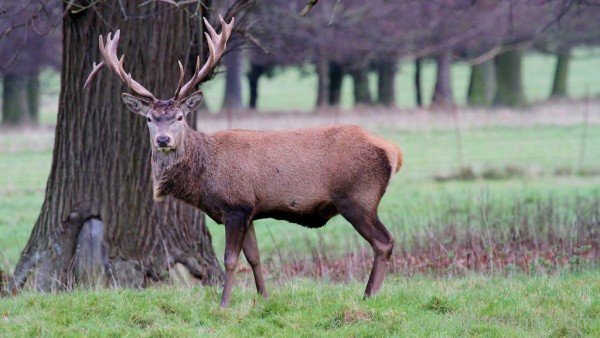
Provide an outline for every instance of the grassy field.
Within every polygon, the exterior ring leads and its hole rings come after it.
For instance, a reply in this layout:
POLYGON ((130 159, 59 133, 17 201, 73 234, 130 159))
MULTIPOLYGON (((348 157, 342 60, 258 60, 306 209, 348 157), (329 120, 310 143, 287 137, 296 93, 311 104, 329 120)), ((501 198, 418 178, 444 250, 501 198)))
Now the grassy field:
MULTIPOLYGON (((582 125, 569 126, 503 127, 488 127, 465 130, 462 135, 464 161, 477 173, 490 169, 501 169, 509 164, 523 171, 519 175, 505 179, 487 179, 436 181, 433 176, 458 170, 454 131, 440 131, 418 132, 380 128, 376 133, 401 145, 405 153, 406 165, 392 182, 381 204, 381 219, 397 237, 404 237, 443 216, 449 211, 442 207, 450 202, 456 206, 480 205, 483 198, 489 203, 503 204, 508 212, 514 199, 525 199, 531 202, 551 197, 568 200, 600 195, 600 176, 556 175, 559 171, 570 170, 575 172, 581 165, 591 171, 597 170, 600 163, 600 125, 587 126, 586 155, 580 159, 582 125)), ((3 173, 0 178, 0 252, 4 265, 14 265, 34 223, 43 198, 43 193, 51 159, 52 133, 48 131, 22 133, 16 132, 0 139, 0 169, 3 173)), ((306 243, 318 243, 334 253, 342 254, 350 246, 365 247, 365 243, 345 220, 338 216, 325 227, 315 230, 272 220, 257 221, 257 236, 266 261, 278 258, 278 248, 286 248, 284 254, 294 253, 306 254, 315 248, 306 243)), ((224 246, 224 230, 209 219, 209 225, 217 252, 221 253, 224 246)))
POLYGON ((0 328, 3 336, 206 336, 289 336, 312 337, 318 336, 345 337, 355 336, 370 337, 399 336, 423 337, 428 336, 483 336, 487 337, 546 336, 600 336, 600 273, 596 271, 561 276, 496 278, 473 276, 450 279, 413 278, 409 280, 390 278, 379 296, 366 300, 361 299, 362 284, 334 285, 328 283, 302 280, 277 286, 267 301, 257 298, 252 289, 236 290, 230 310, 218 309, 219 291, 215 288, 174 289, 168 288, 148 289, 144 290, 78 291, 68 294, 44 295, 29 293, 0 302, 0 328))
MULTIPOLYGON (((178 289, 162 287, 145 290, 77 291, 68 294, 44 295, 29 292, 0 301, 0 330, 3 336, 74 336, 81 335, 104 336, 140 335, 147 336, 239 335, 412 336, 446 335, 453 336, 549 336, 600 335, 600 270, 596 267, 559 269, 523 271, 486 275, 467 273, 459 276, 431 277, 427 274, 402 277, 402 270, 386 280, 382 294, 370 300, 361 300, 364 279, 358 274, 346 283, 335 282, 340 278, 320 275, 318 279, 281 276, 282 257, 302 258, 310 262, 316 252, 338 258, 350 251, 369 253, 364 242, 345 221, 337 217, 327 226, 316 231, 272 220, 257 222, 257 233, 271 293, 270 300, 257 299, 248 271, 241 271, 230 310, 218 310, 219 288, 178 289)), ((432 178, 442 172, 457 170, 454 132, 446 130, 418 132, 388 128, 377 128, 377 133, 402 145, 406 155, 406 166, 392 184, 381 206, 381 217, 397 238, 399 251, 410 247, 410 234, 444 224, 449 219, 467 219, 485 203, 496 206, 489 216, 489 223, 510 226, 513 202, 517 200, 534 207, 541 201, 553 198, 561 202, 583 199, 600 206, 600 175, 555 175, 569 168, 574 173, 581 164, 592 171, 600 162, 600 126, 588 125, 587 150, 582 160, 579 154, 583 126, 504 127, 493 126, 465 130, 462 135, 464 160, 477 174, 489 168, 503 168, 508 162, 523 169, 520 174, 503 179, 447 180, 440 181, 432 178)), ((0 140, 0 243, 1 264, 7 272, 15 264, 37 216, 51 159, 52 131, 43 129, 30 132, 11 132, 0 140)), ((556 210, 559 229, 567 234, 579 217, 569 207, 556 210)), ((219 257, 224 244, 222 227, 208 222, 219 257)), ((545 217, 535 213, 532 222, 545 217)))

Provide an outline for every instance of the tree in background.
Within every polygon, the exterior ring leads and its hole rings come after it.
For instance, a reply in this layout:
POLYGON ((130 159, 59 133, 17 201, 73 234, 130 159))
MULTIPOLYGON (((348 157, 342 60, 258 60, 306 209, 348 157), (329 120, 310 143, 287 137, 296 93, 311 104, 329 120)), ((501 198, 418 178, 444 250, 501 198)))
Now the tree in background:
POLYGON ((243 62, 243 51, 239 48, 237 48, 224 55, 223 60, 223 64, 226 70, 225 75, 225 82, 224 97, 222 107, 225 110, 238 110, 243 107, 242 92, 243 62))
POLYGON ((39 76, 40 70, 46 66, 58 67, 60 63, 60 35, 57 26, 59 26, 61 13, 61 6, 59 1, 43 1, 25 1, 3 2, 0 6, 0 74, 2 78, 3 95, 2 100, 2 125, 19 125, 27 123, 38 123, 40 92, 39 76))
POLYGON ((569 67, 572 57, 572 51, 579 46, 595 47, 600 44, 600 22, 598 18, 600 15, 600 7, 592 3, 575 1, 564 1, 561 6, 557 8, 558 17, 554 21, 536 42, 534 47, 538 50, 547 53, 552 54, 556 56, 556 64, 550 94, 550 98, 563 98, 567 97, 568 91, 568 81, 569 67))
MULTIPOLYGON (((98 76, 88 92, 81 91, 84 81, 91 70, 92 62, 100 60, 97 37, 119 28, 121 32, 120 53, 126 54, 125 68, 160 97, 171 98, 179 76, 176 60, 183 60, 189 77, 195 66, 195 56, 203 51, 201 16, 213 17, 211 12, 204 12, 206 1, 178 6, 162 2, 149 2, 141 6, 134 2, 120 2, 115 0, 89 4, 75 1, 64 4, 63 33, 63 63, 58 117, 52 165, 41 212, 14 272, 10 286, 14 292, 27 282, 41 291, 68 288, 77 282, 141 287, 157 282, 168 282, 174 275, 184 275, 186 279, 208 284, 221 280, 222 272, 214 253, 202 212, 188 205, 170 198, 156 204, 152 199, 152 183, 150 177, 150 146, 144 120, 126 111, 120 99, 125 86, 107 72, 98 76)), ((237 1, 226 14, 240 17, 243 9, 235 10, 237 1)), ((191 116, 191 124, 195 126, 195 117, 191 116)))

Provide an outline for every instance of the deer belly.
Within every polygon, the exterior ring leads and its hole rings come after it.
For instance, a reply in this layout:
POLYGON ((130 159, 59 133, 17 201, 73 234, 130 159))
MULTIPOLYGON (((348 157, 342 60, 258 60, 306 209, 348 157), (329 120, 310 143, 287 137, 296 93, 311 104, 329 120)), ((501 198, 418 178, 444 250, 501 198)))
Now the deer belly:
POLYGON ((329 201, 324 201, 310 205, 299 205, 297 202, 293 201, 286 205, 264 210, 259 210, 255 215, 254 219, 270 218, 287 221, 311 228, 316 228, 324 226, 330 218, 338 214, 337 210, 333 203, 329 201))

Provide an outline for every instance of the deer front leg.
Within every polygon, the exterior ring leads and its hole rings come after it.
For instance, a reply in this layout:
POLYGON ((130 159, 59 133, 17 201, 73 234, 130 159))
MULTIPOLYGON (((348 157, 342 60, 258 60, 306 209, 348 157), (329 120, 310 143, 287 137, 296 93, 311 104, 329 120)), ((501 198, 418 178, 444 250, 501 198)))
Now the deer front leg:
POLYGON ((245 238, 243 245, 243 251, 246 258, 252 269, 254 277, 257 290, 264 298, 268 298, 268 294, 266 290, 265 283, 261 266, 258 246, 253 223, 250 222, 245 238))
POLYGON ((233 288, 235 271, 238 263, 240 253, 244 242, 244 238, 248 227, 248 221, 244 214, 237 213, 226 216, 225 220, 226 244, 224 256, 224 263, 226 272, 225 281, 220 305, 223 309, 228 306, 232 289, 233 288))

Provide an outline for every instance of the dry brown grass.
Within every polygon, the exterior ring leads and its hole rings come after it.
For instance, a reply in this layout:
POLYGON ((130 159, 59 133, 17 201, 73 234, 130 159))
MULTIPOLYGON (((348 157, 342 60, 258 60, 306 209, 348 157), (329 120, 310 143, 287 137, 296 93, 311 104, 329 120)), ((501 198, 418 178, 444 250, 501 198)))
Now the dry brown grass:
MULTIPOLYGON (((480 205, 467 206, 460 214, 453 211, 455 203, 448 202, 448 209, 442 216, 432 219, 411 235, 396 234, 396 245, 390 265, 390 272, 407 276, 422 274, 440 276, 454 276, 475 273, 502 275, 515 273, 534 274, 549 274, 597 266, 600 261, 600 195, 569 200, 549 198, 536 200, 516 199, 511 207, 501 206, 491 201, 481 201, 480 205)), ((264 269, 271 280, 285 281, 299 277, 314 278, 345 282, 365 279, 370 271, 372 260, 372 251, 359 243, 346 243, 346 253, 340 256, 331 255, 321 243, 306 243, 312 246, 310 257, 287 254, 280 256, 278 261, 269 261, 264 269)), ((252 283, 251 270, 244 265, 240 270, 245 276, 245 283, 252 283)))

